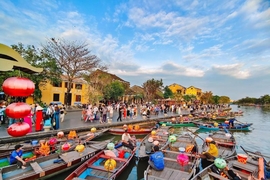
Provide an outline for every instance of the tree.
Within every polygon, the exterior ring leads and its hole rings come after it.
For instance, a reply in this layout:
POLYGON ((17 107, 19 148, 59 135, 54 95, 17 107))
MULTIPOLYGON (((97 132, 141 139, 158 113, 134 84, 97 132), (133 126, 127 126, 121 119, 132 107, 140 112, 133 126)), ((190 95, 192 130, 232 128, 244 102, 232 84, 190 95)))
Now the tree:
POLYGON ((115 81, 105 87, 103 92, 104 96, 104 98, 107 100, 116 101, 120 98, 119 97, 123 96, 123 95, 125 91, 124 87, 122 83, 118 81, 115 81))
POLYGON ((208 104, 212 102, 211 101, 213 94, 211 91, 207 91, 203 93, 202 94, 202 95, 200 99, 201 99, 201 100, 204 104, 208 104))
POLYGON ((191 103, 193 99, 194 101, 196 98, 196 96, 194 95, 184 95, 183 98, 184 99, 186 103, 191 103))
POLYGON ((219 104, 219 99, 221 98, 217 95, 216 95, 212 97, 212 100, 214 104, 219 104))
POLYGON ((145 83, 144 82, 142 86, 145 92, 145 96, 148 102, 154 100, 154 98, 158 90, 162 88, 163 84, 162 79, 160 80, 155 80, 154 78, 150 80, 147 80, 145 83))
POLYGON ((226 104, 230 103, 230 98, 227 96, 220 96, 219 103, 222 104, 226 104))
POLYGON ((39 88, 40 86, 44 86, 47 81, 48 80, 52 82, 59 82, 58 77, 60 76, 61 72, 61 68, 58 67, 56 63, 55 59, 48 54, 43 51, 42 49, 36 48, 32 45, 28 45, 26 46, 21 43, 18 43, 18 45, 11 45, 12 49, 16 50, 27 62, 33 66, 43 68, 43 70, 41 73, 33 74, 29 74, 16 70, 9 72, 4 72, 0 74, 0 83, 2 84, 4 80, 10 77, 16 76, 20 76, 28 78, 33 81, 35 85, 35 89, 33 97, 34 97, 34 101, 40 103, 42 95, 40 90, 39 88))
POLYGON ((173 93, 171 89, 167 86, 165 86, 163 95, 165 99, 170 98, 174 97, 173 96, 173 93))
POLYGON ((90 73, 93 69, 101 67, 101 60, 94 55, 91 55, 91 51, 86 47, 89 45, 83 42, 73 41, 70 42, 62 39, 57 40, 53 38, 52 38, 46 43, 48 44, 43 45, 44 51, 51 56, 54 57, 58 66, 61 67, 62 72, 66 75, 68 84, 67 85, 67 93, 65 97, 65 104, 70 103, 68 99, 68 95, 70 94, 72 88, 71 86, 73 81, 77 78, 81 78, 83 73, 90 73))

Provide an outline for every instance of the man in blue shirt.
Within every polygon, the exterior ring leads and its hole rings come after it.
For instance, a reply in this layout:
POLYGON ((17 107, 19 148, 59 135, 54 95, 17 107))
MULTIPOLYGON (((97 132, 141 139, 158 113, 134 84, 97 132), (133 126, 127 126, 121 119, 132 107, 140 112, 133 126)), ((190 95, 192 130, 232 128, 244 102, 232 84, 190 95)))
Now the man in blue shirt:
POLYGON ((22 148, 23 146, 19 144, 20 145, 16 145, 15 148, 14 152, 13 150, 10 156, 10 165, 15 164, 17 164, 18 168, 20 168, 25 169, 26 167, 22 165, 25 165, 26 163, 22 158, 23 153, 22 148))
POLYGON ((148 162, 150 166, 154 169, 158 171, 162 171, 164 168, 164 156, 162 152, 158 150, 160 149, 159 148, 158 146, 154 146, 154 151, 155 153, 151 155, 148 162))

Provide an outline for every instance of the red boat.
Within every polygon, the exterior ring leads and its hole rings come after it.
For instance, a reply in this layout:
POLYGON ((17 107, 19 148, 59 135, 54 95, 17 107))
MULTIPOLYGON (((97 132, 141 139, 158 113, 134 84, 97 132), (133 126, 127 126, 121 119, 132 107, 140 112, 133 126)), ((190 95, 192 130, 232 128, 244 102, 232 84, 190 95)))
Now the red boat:
POLYGON ((135 153, 135 151, 131 152, 128 154, 129 156, 121 158, 122 157, 112 157, 105 155, 104 150, 103 150, 85 162, 69 175, 65 180, 84 179, 116 179, 121 173, 126 168, 133 157, 135 153), (113 168, 109 168, 105 169, 106 165, 109 162, 114 161, 113 166, 113 168))
MULTIPOLYGON (((137 130, 133 129, 132 130, 128 129, 128 133, 131 135, 145 135, 149 134, 152 130, 153 129, 141 129, 137 130)), ((113 129, 109 129, 109 133, 115 135, 121 135, 123 134, 125 130, 120 128, 111 128, 113 129)))

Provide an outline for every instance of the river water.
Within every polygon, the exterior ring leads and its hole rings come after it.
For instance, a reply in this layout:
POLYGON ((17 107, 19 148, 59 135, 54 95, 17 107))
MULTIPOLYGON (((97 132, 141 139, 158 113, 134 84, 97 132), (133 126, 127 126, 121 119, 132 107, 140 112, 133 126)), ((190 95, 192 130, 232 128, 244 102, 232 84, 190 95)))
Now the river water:
MULTIPOLYGON (((233 111, 243 110, 244 114, 245 115, 236 117, 237 120, 241 122, 253 123, 252 127, 250 132, 234 132, 233 134, 237 142, 237 147, 236 149, 238 153, 243 153, 241 146, 247 150, 254 151, 258 151, 267 156, 270 156, 270 108, 257 107, 253 106, 243 106, 239 108, 235 105, 231 105, 233 111)), ((138 179, 139 180, 143 179, 143 174, 148 165, 147 161, 143 162, 136 162, 135 157, 126 169, 116 180, 134 180, 138 179)), ((61 174, 52 178, 59 180, 64 179, 69 173, 74 170, 69 171, 61 174)), ((199 132, 198 135, 204 139, 210 132, 199 132)), ((199 138, 197 138, 198 145, 202 145, 203 141, 199 138)), ((180 132, 184 130, 180 128, 174 132, 180 132)), ((120 139, 120 136, 115 136, 116 140, 120 139)), ((141 136, 136 138, 142 138, 141 136)))

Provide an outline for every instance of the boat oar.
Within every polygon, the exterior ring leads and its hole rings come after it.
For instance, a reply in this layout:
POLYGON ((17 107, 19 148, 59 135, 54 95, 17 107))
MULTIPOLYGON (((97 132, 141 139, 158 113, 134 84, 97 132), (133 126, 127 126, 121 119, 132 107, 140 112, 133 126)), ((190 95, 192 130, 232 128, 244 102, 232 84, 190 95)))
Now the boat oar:
POLYGON ((252 154, 256 156, 260 156, 265 158, 269 158, 270 160, 270 156, 267 156, 262 154, 258 154, 255 152, 250 151, 246 150, 241 146, 240 146, 243 151, 247 154, 249 155, 252 154))
POLYGON ((194 133, 194 132, 187 128, 185 128, 186 130, 190 132, 194 135, 198 137, 204 141, 205 141, 202 137, 197 134, 194 133))

